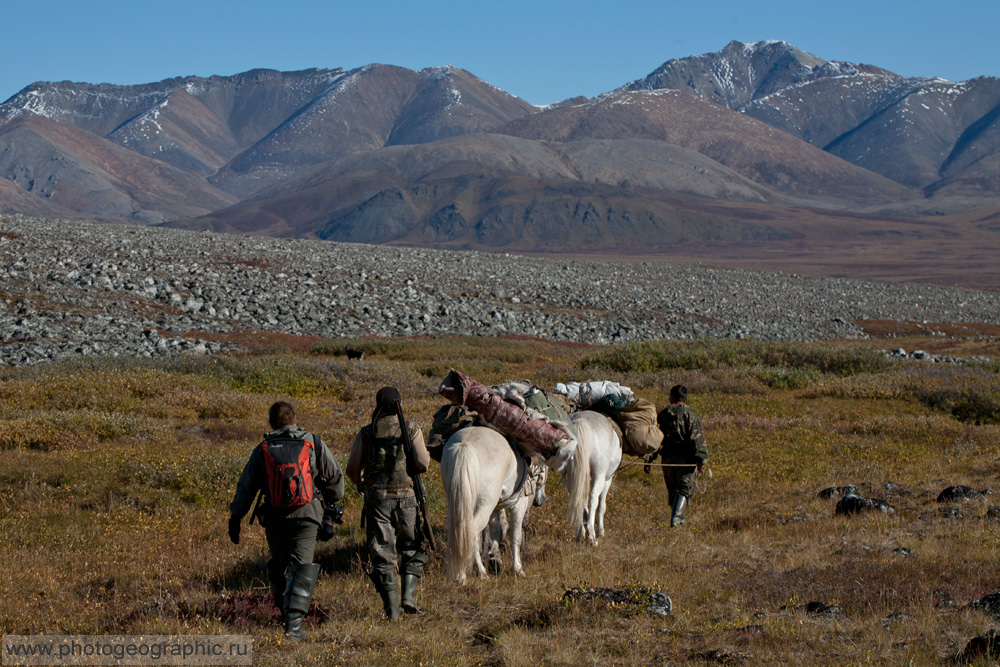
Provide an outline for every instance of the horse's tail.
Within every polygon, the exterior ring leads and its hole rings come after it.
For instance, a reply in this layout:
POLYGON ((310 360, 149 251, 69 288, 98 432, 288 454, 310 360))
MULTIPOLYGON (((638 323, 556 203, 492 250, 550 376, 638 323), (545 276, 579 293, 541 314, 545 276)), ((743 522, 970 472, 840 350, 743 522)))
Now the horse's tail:
POLYGON ((442 477, 445 482, 447 499, 447 526, 448 542, 446 551, 447 559, 447 574, 450 579, 464 582, 467 571, 474 561, 476 549, 478 548, 479 535, 472 529, 477 497, 478 482, 476 474, 478 466, 475 452, 464 442, 454 444, 442 462, 442 477))
POLYGON ((585 419, 572 420, 577 431, 577 445, 565 468, 564 482, 569 498, 568 521, 579 529, 585 525, 584 515, 589 505, 589 500, 591 484, 591 460, 594 434, 589 423, 585 419))

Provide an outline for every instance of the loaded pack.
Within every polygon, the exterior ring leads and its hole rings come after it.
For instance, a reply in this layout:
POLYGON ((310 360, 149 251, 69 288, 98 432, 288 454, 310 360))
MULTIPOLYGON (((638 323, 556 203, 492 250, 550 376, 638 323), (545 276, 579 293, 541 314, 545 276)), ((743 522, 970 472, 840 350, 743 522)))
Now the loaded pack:
POLYGON ((309 504, 314 498, 313 476, 310 462, 315 446, 313 434, 306 434, 301 438, 286 437, 269 439, 266 435, 261 445, 265 466, 268 500, 273 507, 283 509, 295 509, 309 504))
POLYGON ((663 439, 663 432, 658 428, 656 407, 652 402, 636 396, 629 388, 610 381, 558 383, 555 388, 555 394, 566 396, 567 401, 576 409, 597 411, 610 417, 622 431, 623 453, 639 457, 644 457, 659 450, 663 439))

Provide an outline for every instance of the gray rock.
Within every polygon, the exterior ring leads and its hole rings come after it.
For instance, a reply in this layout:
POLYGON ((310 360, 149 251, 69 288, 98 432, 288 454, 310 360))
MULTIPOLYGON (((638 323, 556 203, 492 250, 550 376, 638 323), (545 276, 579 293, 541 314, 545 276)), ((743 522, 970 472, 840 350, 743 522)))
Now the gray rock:
MULTIPOLYGON (((810 341, 838 338, 865 338, 864 331, 851 322, 866 319, 912 320, 915 311, 932 321, 972 321, 1000 323, 1000 294, 924 285, 883 283, 652 263, 571 262, 504 255, 267 238, 32 218, 0 215, 0 223, 10 234, 0 239, 0 270, 6 294, 44 294, 44 308, 32 297, 0 301, 0 364, 24 364, 87 354, 170 356, 188 348, 172 342, 192 334, 238 329, 330 337, 472 334, 490 336, 506 333, 585 343, 628 342, 659 338, 679 340, 699 337, 810 341), (155 340, 136 333, 153 326, 165 332, 155 340)), ((205 344, 207 354, 229 348, 205 344)))
POLYGON ((992 660, 1000 659, 1000 631, 995 629, 991 629, 982 635, 972 638, 968 643, 959 656, 959 661, 965 663, 987 659, 992 660))
POLYGON ((827 616, 842 615, 843 613, 841 609, 835 605, 822 601, 813 601, 805 604, 805 611, 810 614, 827 616))
POLYGON ((994 616, 1000 619, 1000 592, 994 592, 970 603, 969 607, 994 616))
POLYGON ((973 499, 978 499, 983 497, 983 493, 967 486, 949 486, 940 493, 937 498, 937 502, 941 503, 950 502, 967 502, 973 499))
POLYGON ((843 485, 845 486, 831 487, 821 490, 818 494, 819 497, 823 499, 831 499, 836 497, 840 497, 842 498, 851 495, 858 496, 860 493, 857 487, 853 485, 843 485))
POLYGON ((638 586, 626 589, 578 587, 566 591, 563 596, 563 600, 601 600, 612 604, 639 607, 660 615, 669 615, 672 609, 672 601, 665 593, 642 586, 638 586))
POLYGON ((894 508, 883 501, 874 499, 865 498, 858 495, 847 495, 839 501, 835 509, 835 513, 839 515, 850 515, 858 513, 876 511, 888 514, 894 513, 894 508))
POLYGON ((915 622, 917 618, 912 615, 901 612, 894 612, 881 619, 881 624, 883 627, 887 627, 895 623, 904 622, 915 622))

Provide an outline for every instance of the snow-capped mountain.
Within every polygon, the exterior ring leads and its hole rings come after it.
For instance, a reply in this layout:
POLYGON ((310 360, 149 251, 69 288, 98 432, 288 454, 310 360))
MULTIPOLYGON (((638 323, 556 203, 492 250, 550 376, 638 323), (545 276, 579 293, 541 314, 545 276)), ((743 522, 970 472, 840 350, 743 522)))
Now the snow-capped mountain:
POLYGON ((338 239, 497 247, 547 238, 572 239, 576 229, 597 244, 646 245, 653 238, 690 238, 685 223, 714 238, 777 238, 793 232, 769 228, 759 207, 772 207, 778 218, 797 219, 796 207, 918 215, 947 213, 1000 204, 1000 78, 986 77, 959 83, 927 78, 905 78, 875 66, 825 60, 780 41, 729 44, 719 52, 669 61, 648 76, 594 99, 576 98, 541 110, 452 65, 417 71, 389 65, 282 72, 260 69, 231 76, 185 77, 132 86, 62 82, 32 84, 0 106, 0 211, 36 211, 147 223, 184 219, 183 226, 338 239), (720 202, 726 207, 710 214, 705 202, 720 202))
MULTIPOLYGON (((962 172, 984 159, 994 164, 1000 144, 1000 78, 982 77, 959 84, 938 78, 906 78, 874 66, 824 60, 779 40, 746 44, 733 41, 719 52, 669 61, 648 76, 623 86, 620 91, 671 89, 684 91, 756 118, 846 160, 913 188, 954 188, 963 181, 962 172)), ((963 183, 966 190, 995 194, 996 187, 977 178, 963 183)))

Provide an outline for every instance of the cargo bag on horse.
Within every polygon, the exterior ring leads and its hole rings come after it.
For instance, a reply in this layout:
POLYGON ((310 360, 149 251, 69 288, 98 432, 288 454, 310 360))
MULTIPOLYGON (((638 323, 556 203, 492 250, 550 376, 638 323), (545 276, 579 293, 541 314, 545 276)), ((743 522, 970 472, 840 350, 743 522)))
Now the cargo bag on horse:
POLYGON ((654 403, 642 398, 637 398, 632 402, 622 408, 613 418, 623 432, 623 452, 634 456, 643 457, 654 453, 660 449, 663 439, 663 434, 657 425, 657 411, 654 403))

